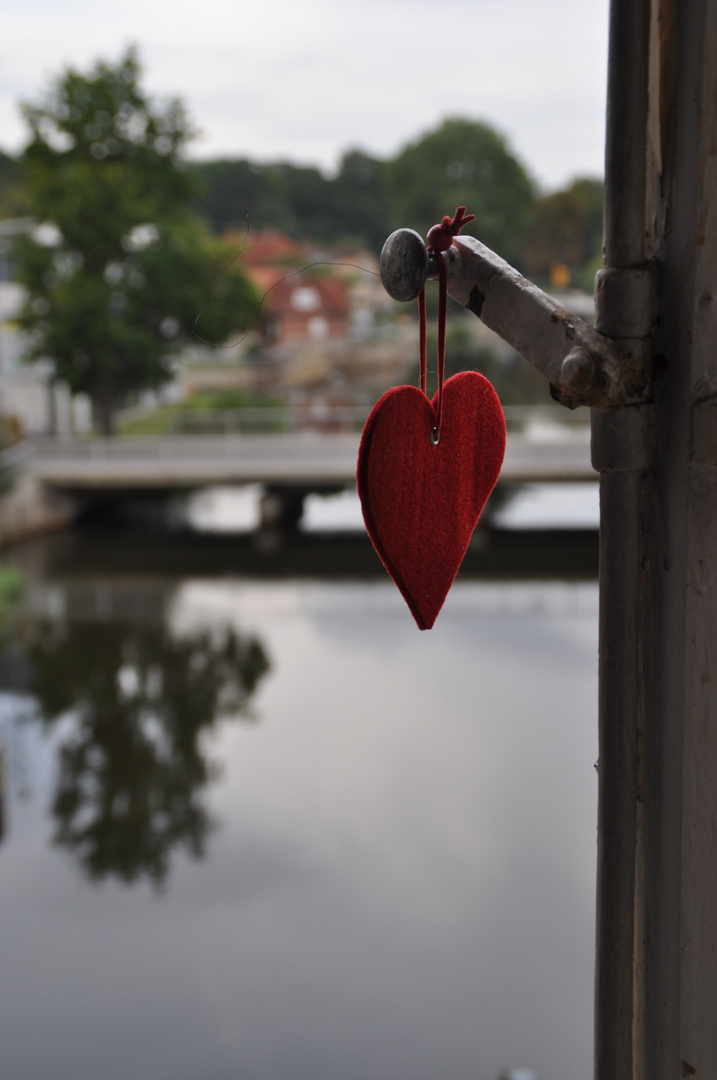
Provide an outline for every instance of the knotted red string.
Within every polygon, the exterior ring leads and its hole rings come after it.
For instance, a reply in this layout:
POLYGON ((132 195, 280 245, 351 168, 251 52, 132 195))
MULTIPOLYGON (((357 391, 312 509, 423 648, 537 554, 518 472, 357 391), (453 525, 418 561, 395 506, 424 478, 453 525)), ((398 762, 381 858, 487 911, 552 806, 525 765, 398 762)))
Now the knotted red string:
POLYGON ((466 215, 466 206, 459 206, 453 218, 447 216, 443 217, 440 225, 434 225, 429 231, 427 237, 429 249, 436 253, 446 251, 451 245, 453 238, 459 234, 462 227, 475 219, 475 215, 466 215))
MULTIPOLYGON (((447 279, 445 261, 442 253, 450 248, 454 237, 460 234, 462 226, 476 219, 474 215, 466 215, 466 206, 459 206, 453 218, 444 215, 440 225, 434 225, 429 231, 427 236, 429 252, 435 254, 438 267, 439 287, 439 303, 437 337, 437 371, 438 383, 435 425, 431 433, 431 442, 435 445, 439 443, 442 419, 443 389, 445 361, 446 314, 447 308, 447 279)), ((420 389, 426 394, 426 340, 427 336, 425 290, 425 285, 418 297, 419 309, 419 333, 420 389)))
POLYGON ((420 381, 421 393, 425 393, 425 334, 427 334, 425 319, 425 284, 418 295, 418 352, 420 364, 420 381))

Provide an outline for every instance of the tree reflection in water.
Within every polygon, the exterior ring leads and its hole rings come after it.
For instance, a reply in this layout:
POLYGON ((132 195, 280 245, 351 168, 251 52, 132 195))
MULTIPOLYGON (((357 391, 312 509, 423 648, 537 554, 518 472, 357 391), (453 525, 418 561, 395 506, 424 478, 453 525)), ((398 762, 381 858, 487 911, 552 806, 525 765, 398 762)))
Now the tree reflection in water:
POLYGON ((147 877, 158 889, 163 885, 174 853, 183 846, 194 858, 202 857, 212 822, 201 798, 215 771, 203 751, 201 735, 220 719, 240 715, 270 663, 258 638, 238 636, 234 631, 175 636, 165 627, 111 623, 58 624, 47 622, 37 625, 27 648, 39 718, 48 731, 66 717, 70 723, 59 727, 58 774, 52 809, 56 824, 54 842, 71 852, 88 878, 97 883, 114 876, 129 884, 147 877))

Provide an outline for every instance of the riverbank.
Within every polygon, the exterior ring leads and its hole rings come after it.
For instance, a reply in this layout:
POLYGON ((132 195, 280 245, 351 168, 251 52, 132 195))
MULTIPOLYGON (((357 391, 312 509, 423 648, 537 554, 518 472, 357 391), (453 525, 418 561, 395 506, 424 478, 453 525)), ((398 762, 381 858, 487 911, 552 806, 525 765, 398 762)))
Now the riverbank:
POLYGON ((0 548, 35 537, 67 529, 74 523, 77 513, 75 501, 61 493, 48 490, 30 475, 24 475, 17 478, 11 490, 0 498, 0 548))

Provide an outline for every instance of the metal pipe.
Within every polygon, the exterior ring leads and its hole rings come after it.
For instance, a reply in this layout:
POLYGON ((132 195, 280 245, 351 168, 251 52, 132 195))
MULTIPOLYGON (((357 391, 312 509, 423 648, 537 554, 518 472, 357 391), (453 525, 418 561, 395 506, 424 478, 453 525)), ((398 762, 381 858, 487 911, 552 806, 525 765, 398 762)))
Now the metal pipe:
MULTIPOLYGON (((636 904, 640 823, 638 819, 639 735, 643 728, 641 618, 643 539, 641 516, 646 472, 653 449, 647 430, 652 420, 652 406, 593 411, 593 463, 601 472, 599 734, 598 870, 596 935, 595 1080, 635 1080, 641 1050, 636 1044, 635 1014, 640 1008, 641 982, 634 977, 642 939, 641 913, 636 904)), ((606 276, 615 268, 639 269, 645 266, 646 171, 650 21, 650 0, 611 0, 607 114, 604 241, 606 276)), ((602 333, 619 337, 623 331, 624 288, 598 290, 598 327, 602 333)))
POLYGON ((614 581, 621 575, 629 579, 627 591, 619 596, 614 588, 600 598, 600 650, 599 795, 597 936, 595 1073, 597 1080, 633 1080, 633 980, 635 859, 637 832, 635 812, 637 793, 637 748, 634 715, 637 705, 633 675, 637 634, 637 594, 634 556, 639 547, 639 532, 632 506, 639 501, 640 483, 639 474, 602 473, 600 484, 601 518, 615 522, 613 530, 600 529, 600 581, 614 581), (625 575, 626 552, 630 553, 628 571, 625 575))
POLYGON ((642 600, 646 567, 642 518, 647 472, 655 444, 654 411, 650 405, 592 412, 592 462, 600 474, 601 525, 600 532, 600 571, 599 755, 597 929, 595 1018, 595 1080, 636 1080, 633 1070, 635 1005, 638 992, 635 977, 636 942, 641 939, 640 913, 636 905, 641 794, 639 745, 644 725, 642 621, 642 600))
POLYGON ((649 51, 650 35, 650 0, 612 0, 610 10, 606 147, 604 239, 606 267, 642 267, 645 262, 645 229, 649 51))

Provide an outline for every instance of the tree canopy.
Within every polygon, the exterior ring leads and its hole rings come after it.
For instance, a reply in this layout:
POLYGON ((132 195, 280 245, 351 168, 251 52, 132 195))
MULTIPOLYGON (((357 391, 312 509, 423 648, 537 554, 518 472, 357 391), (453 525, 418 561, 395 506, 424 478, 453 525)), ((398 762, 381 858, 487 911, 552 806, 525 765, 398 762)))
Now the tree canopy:
POLYGON ((33 335, 34 355, 52 358, 57 376, 66 380, 72 389, 90 394, 102 431, 111 432, 115 412, 129 394, 158 386, 171 376, 172 358, 202 310, 202 336, 217 342, 248 325, 256 310, 256 297, 238 267, 213 281, 228 260, 226 249, 211 237, 191 210, 196 181, 182 164, 182 151, 194 133, 178 100, 157 106, 141 91, 139 65, 131 49, 115 67, 100 61, 87 75, 68 68, 51 86, 42 102, 22 108, 32 135, 25 156, 30 211, 41 226, 18 245, 18 276, 30 295, 20 320, 33 335))
POLYGON ((110 431, 114 412, 127 396, 158 385, 171 374, 172 359, 187 337, 200 309, 202 337, 217 343, 250 324, 260 304, 237 265, 228 274, 219 273, 237 251, 228 252, 215 237, 234 231, 276 229, 297 240, 342 247, 359 244, 379 252, 387 235, 398 226, 410 226, 423 233, 462 203, 478 218, 468 229, 510 262, 542 281, 570 280, 588 289, 601 255, 602 183, 582 178, 560 192, 542 195, 501 134, 484 122, 452 117, 402 148, 392 159, 381 160, 356 148, 346 152, 334 177, 317 168, 288 162, 260 163, 247 159, 188 162, 182 157, 193 132, 182 107, 177 101, 158 106, 141 93, 137 60, 131 50, 115 67, 99 62, 88 75, 68 70, 53 83, 42 102, 24 107, 32 138, 21 161, 0 153, 0 217, 33 215, 38 222, 52 223, 19 246, 20 277, 31 293, 21 321, 34 333, 35 355, 52 357, 58 376, 92 397, 101 427, 110 431))
POLYGON ((28 214, 27 180, 23 161, 0 151, 0 220, 21 217, 28 214))
MULTIPOLYGON (((33 171, 34 213, 42 206, 49 218, 57 192, 44 177, 38 192, 37 172, 42 170, 40 149, 54 161, 63 140, 84 144, 94 162, 132 156, 134 169, 141 164, 153 190, 161 172, 168 174, 180 207, 190 200, 192 208, 217 236, 231 231, 277 229, 295 239, 324 244, 360 243, 378 252, 390 231, 406 224, 422 233, 461 203, 478 216, 471 230, 501 255, 538 276, 548 277, 550 264, 560 260, 579 275, 600 255, 602 222, 602 182, 598 179, 578 179, 562 191, 542 196, 501 135, 488 124, 464 118, 452 118, 402 148, 394 158, 382 160, 355 148, 345 152, 336 175, 328 177, 320 169, 286 162, 262 163, 245 158, 182 162, 181 149, 192 135, 180 106, 147 113, 146 105, 133 106, 120 101, 119 127, 135 132, 125 153, 118 155, 114 131, 102 141, 103 124, 77 117, 76 101, 61 101, 48 110, 36 107, 26 110, 35 134, 26 158, 33 171), (129 107, 137 107, 140 119, 129 122, 129 107), (174 129, 177 146, 170 147, 174 129), (164 168, 156 170, 158 155, 164 168)), ((28 211, 27 164, 0 153, 0 217, 28 211)), ((66 96, 82 96, 83 77, 70 72, 66 96)), ((129 66, 130 83, 137 78, 136 62, 130 53, 114 75, 129 66)), ((113 106, 111 100, 93 111, 105 124, 113 106)), ((72 159, 66 151, 64 172, 56 174, 58 182, 72 159)), ((129 202, 139 193, 125 188, 129 202)))
POLYGON ((282 163, 261 165, 247 160, 194 163, 190 170, 204 185, 195 205, 217 231, 246 225, 252 229, 277 228, 298 239, 332 242, 353 239, 378 252, 388 234, 397 227, 410 226, 425 235, 430 227, 462 203, 477 215, 476 230, 483 240, 509 260, 522 264, 524 245, 536 196, 536 187, 501 135, 485 123, 464 119, 448 119, 435 130, 410 143, 393 159, 382 161, 357 149, 345 153, 336 177, 329 179, 317 169, 282 163))
POLYGON ((530 225, 536 194, 535 185, 520 163, 509 150, 503 137, 487 124, 454 117, 409 145, 387 166, 387 178, 394 216, 394 227, 409 225, 423 235, 446 214, 452 214, 458 205, 465 205, 477 218, 468 230, 510 262, 521 265, 524 240, 530 225))
POLYGON ((574 282, 586 285, 590 282, 601 259, 603 236, 603 184, 599 179, 583 178, 575 180, 567 189, 544 196, 537 202, 526 246, 526 262, 529 273, 542 277, 549 277, 556 261, 563 264, 574 282))
POLYGON ((209 221, 216 232, 248 227, 252 230, 277 229, 296 239, 310 238, 318 242, 358 241, 375 250, 380 249, 390 229, 391 215, 384 163, 356 149, 345 153, 337 177, 329 180, 318 168, 295 165, 287 162, 259 164, 246 159, 210 161, 190 164, 190 170, 201 186, 195 203, 197 210, 209 221))

